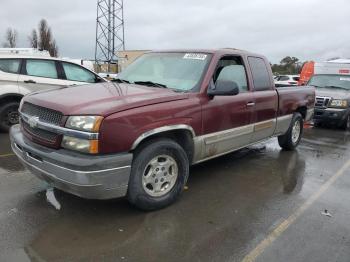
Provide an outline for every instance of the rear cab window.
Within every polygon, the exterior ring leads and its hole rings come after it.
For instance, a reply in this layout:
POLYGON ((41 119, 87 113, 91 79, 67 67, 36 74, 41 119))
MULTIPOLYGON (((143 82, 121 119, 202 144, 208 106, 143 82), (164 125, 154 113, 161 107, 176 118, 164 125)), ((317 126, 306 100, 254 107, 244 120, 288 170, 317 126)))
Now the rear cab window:
POLYGON ((52 60, 29 59, 28 59, 26 61, 26 75, 37 77, 42 77, 47 78, 58 79, 58 75, 56 67, 56 62, 52 60))
POLYGON ((248 57, 249 66, 250 66, 252 74, 254 86, 254 90, 256 91, 260 91, 271 90, 272 86, 271 82, 270 75, 265 62, 263 58, 257 57, 248 57))
POLYGON ((20 59, 0 59, 0 70, 6 73, 18 74, 19 72, 21 61, 20 59))

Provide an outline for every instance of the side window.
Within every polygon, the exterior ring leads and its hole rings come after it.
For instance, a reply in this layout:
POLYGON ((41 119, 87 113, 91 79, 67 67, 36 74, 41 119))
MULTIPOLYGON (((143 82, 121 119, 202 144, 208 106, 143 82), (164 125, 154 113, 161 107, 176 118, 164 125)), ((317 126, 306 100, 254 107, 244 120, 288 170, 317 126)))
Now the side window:
POLYGON ((96 81, 96 76, 92 73, 85 69, 77 65, 76 65, 69 63, 62 62, 63 68, 65 72, 67 80, 74 81, 82 82, 95 83, 96 81))
POLYGON ((17 74, 19 70, 20 62, 20 60, 18 59, 0 59, 0 70, 7 73, 12 73, 17 74))
POLYGON ((56 65, 55 61, 49 60, 31 59, 27 59, 26 64, 26 69, 27 75, 32 76, 50 78, 57 79, 58 77, 57 71, 56 69, 56 65))
POLYGON ((239 57, 224 57, 219 61, 218 65, 217 70, 214 76, 214 83, 218 80, 227 80, 236 82, 239 88, 240 92, 247 92, 248 90, 247 77, 244 65, 243 64, 242 59, 239 57))
POLYGON ((287 76, 280 76, 278 80, 279 81, 288 81, 289 79, 289 77, 287 76))
POLYGON ((262 58, 254 57, 248 57, 249 64, 252 72, 253 79, 255 90, 256 91, 270 90, 271 89, 270 76, 267 69, 266 65, 263 59, 262 58))

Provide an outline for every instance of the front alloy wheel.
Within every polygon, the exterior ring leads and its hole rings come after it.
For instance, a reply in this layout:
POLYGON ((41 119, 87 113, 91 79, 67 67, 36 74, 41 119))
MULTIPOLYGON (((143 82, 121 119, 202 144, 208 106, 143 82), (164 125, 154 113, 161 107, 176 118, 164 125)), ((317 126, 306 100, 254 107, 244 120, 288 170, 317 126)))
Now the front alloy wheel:
POLYGON ((127 195, 129 202, 143 210, 153 210, 162 208, 175 202, 183 190, 189 174, 189 162, 187 154, 181 146, 173 140, 166 138, 159 138, 149 141, 139 147, 134 153, 134 159, 132 164, 131 173, 129 181, 127 195))
POLYGON ((152 197, 157 197, 165 195, 173 188, 176 182, 178 175, 178 167, 176 162, 171 156, 167 155, 161 155, 157 156, 150 161, 149 162, 146 167, 142 178, 143 186, 144 190, 152 197))

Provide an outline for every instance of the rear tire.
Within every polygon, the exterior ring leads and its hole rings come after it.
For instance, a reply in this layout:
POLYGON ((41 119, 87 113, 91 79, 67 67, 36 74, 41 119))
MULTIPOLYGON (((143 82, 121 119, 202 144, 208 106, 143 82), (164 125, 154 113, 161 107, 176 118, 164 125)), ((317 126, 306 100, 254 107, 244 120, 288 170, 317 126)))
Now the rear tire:
POLYGON ((7 132, 8 132, 11 126, 19 123, 19 115, 18 110, 19 106, 19 102, 8 102, 0 107, 0 131, 7 132))
POLYGON ((278 140, 280 147, 284 149, 289 151, 293 150, 297 147, 300 142, 302 136, 303 128, 303 119, 301 114, 299 113, 294 113, 291 124, 288 130, 285 134, 278 137, 278 140))
POLYGON ((135 152, 129 181, 127 197, 130 203, 142 210, 150 211, 163 208, 175 202, 183 190, 188 178, 189 172, 189 161, 186 153, 182 147, 171 139, 156 139, 147 143, 135 152))

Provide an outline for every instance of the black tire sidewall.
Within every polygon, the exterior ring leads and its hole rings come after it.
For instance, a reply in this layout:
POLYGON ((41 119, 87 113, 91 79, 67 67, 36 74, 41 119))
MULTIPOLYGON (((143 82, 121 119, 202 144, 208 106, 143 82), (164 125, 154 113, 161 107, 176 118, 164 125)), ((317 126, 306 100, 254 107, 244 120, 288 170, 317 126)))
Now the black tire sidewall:
POLYGON ((350 131, 350 113, 346 118, 344 123, 343 126, 343 127, 346 131, 350 131))
POLYGON ((189 172, 189 164, 187 156, 185 152, 181 146, 172 140, 168 139, 161 139, 157 140, 154 140, 135 152, 135 156, 132 165, 127 194, 128 200, 139 208, 145 210, 150 210, 159 209, 169 205, 175 201, 182 191, 187 181, 189 172), (163 196, 157 197, 150 196, 144 189, 142 183, 142 178, 145 168, 149 161, 158 155, 169 155, 175 160, 178 166, 178 177, 176 182, 172 189, 168 193, 163 196))
POLYGON ((12 125, 5 124, 3 121, 3 119, 7 113, 8 110, 13 107, 13 108, 17 108, 17 110, 18 112, 19 102, 10 102, 0 107, 0 129, 1 131, 8 132, 11 126, 12 125))
POLYGON ((283 149, 288 150, 294 150, 298 145, 299 144, 302 137, 303 131, 303 119, 301 114, 299 113, 294 113, 290 126, 287 132, 283 135, 278 137, 279 144, 283 149), (292 132, 295 122, 296 122, 299 121, 300 123, 300 132, 298 140, 295 142, 292 141, 292 132))

